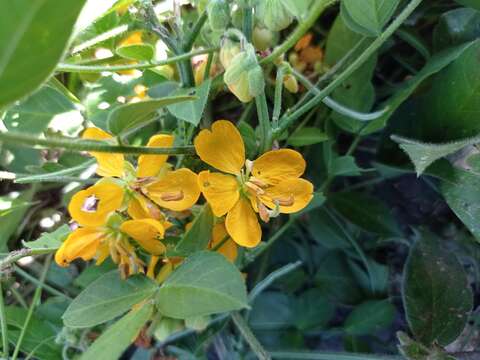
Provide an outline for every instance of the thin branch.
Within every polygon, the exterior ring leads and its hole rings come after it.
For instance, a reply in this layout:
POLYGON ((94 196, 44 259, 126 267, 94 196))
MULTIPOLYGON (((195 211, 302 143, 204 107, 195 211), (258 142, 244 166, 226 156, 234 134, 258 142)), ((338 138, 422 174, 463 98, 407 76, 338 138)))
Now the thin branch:
POLYGON ((231 316, 234 323, 241 334, 249 345, 252 350, 260 360, 270 360, 271 358, 267 351, 263 347, 255 336, 250 329, 244 319, 239 312, 233 312, 231 316))

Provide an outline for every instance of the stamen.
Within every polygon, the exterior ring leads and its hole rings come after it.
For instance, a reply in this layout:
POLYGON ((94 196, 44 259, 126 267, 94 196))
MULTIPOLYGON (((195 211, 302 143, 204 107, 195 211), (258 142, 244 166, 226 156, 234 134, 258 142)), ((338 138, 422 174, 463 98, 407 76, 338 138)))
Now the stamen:
POLYGON ((249 181, 244 184, 251 189, 258 195, 263 195, 265 192, 262 188, 255 184, 255 183, 249 181))
POLYGON ((167 192, 162 194, 160 198, 164 201, 178 201, 183 199, 184 198, 184 194, 183 191, 180 191, 176 192, 167 192))
POLYGON ((262 220, 266 223, 268 223, 270 219, 270 216, 269 211, 267 208, 262 202, 257 199, 257 206, 259 211, 259 215, 262 220))
POLYGON ((249 182, 251 182, 256 185, 262 188, 264 188, 268 187, 268 184, 267 184, 261 180, 252 176, 249 178, 249 182))
POLYGON ((90 195, 92 196, 87 197, 84 202, 82 206, 81 210, 85 212, 93 213, 97 211, 98 205, 100 201, 95 195, 90 195))
POLYGON ((294 204, 294 200, 295 200, 293 195, 291 195, 287 198, 285 199, 278 199, 274 198, 273 201, 281 206, 291 206, 294 204))
POLYGON ((248 177, 252 171, 254 162, 248 159, 247 158, 245 162, 246 176, 248 177))

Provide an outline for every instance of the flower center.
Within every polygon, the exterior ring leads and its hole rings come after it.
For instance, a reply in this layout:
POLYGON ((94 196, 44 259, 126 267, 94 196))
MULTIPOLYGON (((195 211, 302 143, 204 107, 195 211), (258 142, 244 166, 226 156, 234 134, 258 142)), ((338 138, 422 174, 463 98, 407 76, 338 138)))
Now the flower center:
POLYGON ((85 200, 82 206, 81 210, 85 212, 92 213, 96 212, 97 211, 100 200, 99 198, 98 198, 94 195, 89 195, 85 200))

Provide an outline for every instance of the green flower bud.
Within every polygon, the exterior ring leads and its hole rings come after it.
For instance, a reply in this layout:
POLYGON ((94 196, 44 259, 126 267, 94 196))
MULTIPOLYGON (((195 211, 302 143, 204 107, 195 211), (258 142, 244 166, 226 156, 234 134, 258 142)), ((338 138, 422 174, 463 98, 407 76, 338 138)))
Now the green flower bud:
POLYGON ((277 34, 266 28, 259 27, 255 27, 252 36, 252 40, 253 44, 258 51, 264 51, 274 46, 277 40, 277 34))
POLYGON ((226 69, 229 67, 231 62, 235 56, 241 52, 240 43, 228 37, 224 37, 221 42, 220 46, 219 57, 222 66, 226 69))
POLYGON ((283 81, 284 87, 291 93, 297 93, 299 90, 299 86, 296 78, 291 74, 288 74, 284 76, 283 81))
POLYGON ((258 19, 263 22, 268 29, 272 31, 279 31, 284 29, 288 27, 293 21, 294 17, 284 3, 284 0, 261 0, 256 9, 256 14, 258 19))
POLYGON ((226 29, 230 22, 230 8, 228 4, 225 0, 210 0, 207 6, 207 13, 210 26, 212 30, 217 31, 226 29))
POLYGON ((232 60, 224 75, 224 81, 232 93, 242 102, 249 102, 262 91, 265 85, 263 71, 257 61, 255 51, 251 44, 247 44, 246 49, 235 56, 232 60))

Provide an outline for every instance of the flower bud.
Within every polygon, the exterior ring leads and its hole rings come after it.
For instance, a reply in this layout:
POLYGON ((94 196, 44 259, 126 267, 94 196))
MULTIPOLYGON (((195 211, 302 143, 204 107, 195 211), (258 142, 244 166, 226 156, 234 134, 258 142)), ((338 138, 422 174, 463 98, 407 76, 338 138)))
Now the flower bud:
POLYGON ((210 26, 212 30, 217 31, 226 29, 230 22, 230 8, 226 0, 211 0, 208 4, 206 9, 210 26))
POLYGON ((258 27, 258 26, 253 29, 252 40, 253 44, 258 51, 264 51, 274 46, 276 42, 276 38, 277 38, 275 33, 266 28, 258 27))
POLYGON ((246 49, 235 56, 232 60, 224 75, 224 81, 232 93, 242 102, 249 102, 262 91, 265 85, 263 71, 257 61, 254 48, 251 44, 247 44, 246 49))
POLYGON ((285 88, 291 93, 297 93, 299 89, 299 86, 296 78, 291 74, 288 74, 284 76, 283 83, 285 88))
POLYGON ((268 29, 272 31, 279 31, 284 29, 288 27, 292 22, 294 18, 290 11, 287 8, 284 3, 284 0, 261 0, 256 8, 256 12, 258 19, 263 22, 268 29))
POLYGON ((240 43, 231 39, 227 37, 224 37, 221 42, 221 46, 220 48, 219 55, 220 61, 223 67, 226 69, 229 67, 231 62, 235 56, 241 52, 241 50, 240 43))

